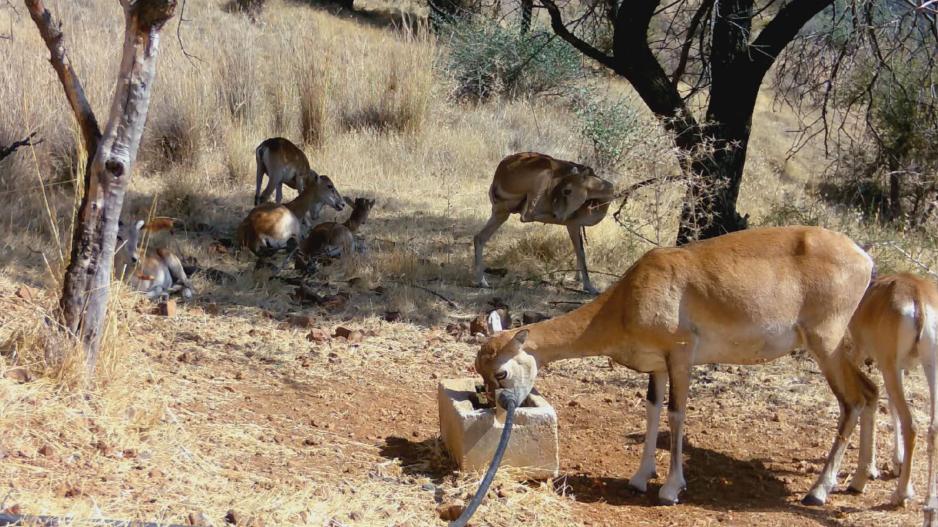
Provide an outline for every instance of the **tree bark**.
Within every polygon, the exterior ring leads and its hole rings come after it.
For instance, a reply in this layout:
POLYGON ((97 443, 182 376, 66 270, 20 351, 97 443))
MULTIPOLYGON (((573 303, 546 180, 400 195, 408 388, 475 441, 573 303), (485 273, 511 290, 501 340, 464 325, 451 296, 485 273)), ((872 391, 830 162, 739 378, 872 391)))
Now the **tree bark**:
POLYGON ((121 0, 125 18, 125 37, 117 84, 104 134, 100 134, 93 110, 85 97, 81 84, 67 59, 61 32, 41 0, 25 0, 26 5, 52 55, 51 59, 82 132, 89 159, 82 202, 77 213, 69 263, 65 274, 63 292, 60 301, 60 315, 63 326, 82 341, 88 372, 93 373, 106 324, 108 296, 120 212, 146 120, 157 59, 160 30, 173 15, 177 4, 176 0, 121 0))

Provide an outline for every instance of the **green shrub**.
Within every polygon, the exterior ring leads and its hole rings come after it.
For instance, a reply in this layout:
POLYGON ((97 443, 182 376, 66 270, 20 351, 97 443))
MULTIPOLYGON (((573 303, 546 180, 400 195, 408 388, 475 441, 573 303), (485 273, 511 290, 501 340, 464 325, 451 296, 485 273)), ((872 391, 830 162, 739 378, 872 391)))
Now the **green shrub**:
POLYGON ((446 25, 445 36, 449 42, 444 68, 455 80, 457 97, 484 100, 494 96, 519 97, 549 94, 561 95, 569 92, 575 81, 583 76, 584 72, 579 53, 550 32, 533 30, 523 35, 517 26, 502 26, 492 21, 476 17, 464 16, 455 19, 446 25))
POLYGON ((581 90, 574 100, 574 110, 580 122, 580 134, 591 144, 590 161, 597 168, 615 168, 622 164, 629 151, 637 146, 643 139, 643 135, 646 127, 636 106, 630 98, 624 97, 616 99, 598 98, 587 90, 581 90))

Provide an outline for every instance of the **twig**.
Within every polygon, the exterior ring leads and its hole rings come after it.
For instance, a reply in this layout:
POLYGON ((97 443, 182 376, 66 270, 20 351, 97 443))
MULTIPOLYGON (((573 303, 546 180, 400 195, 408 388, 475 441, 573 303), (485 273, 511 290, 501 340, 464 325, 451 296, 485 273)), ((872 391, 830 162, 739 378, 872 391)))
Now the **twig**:
POLYGON ((36 141, 32 140, 36 136, 37 132, 33 132, 24 139, 17 141, 6 147, 0 147, 0 161, 13 154, 18 148, 37 145, 43 142, 42 138, 36 141))
POLYGON ((186 0, 182 0, 179 21, 177 24, 176 33, 178 43, 182 52, 189 62, 192 64, 192 58, 200 62, 204 62, 204 60, 188 52, 181 38, 181 26, 183 22, 189 20, 185 20, 184 15, 186 4, 186 0))
POLYGON ((938 278, 938 273, 933 272, 930 267, 913 256, 907 251, 899 246, 893 241, 886 241, 882 242, 870 242, 871 246, 881 245, 890 247, 934 278, 938 278))
POLYGON ((398 281, 390 281, 390 283, 411 287, 422 290, 444 301, 451 307, 455 309, 459 309, 462 307, 452 300, 437 292, 427 287, 418 284, 402 282, 398 281))
POLYGON ((580 301, 568 301, 558 300, 554 300, 552 301, 548 301, 548 304, 555 305, 582 305, 586 302, 580 301))
POLYGON ((25 525, 34 525, 44 527, 52 527, 61 525, 78 523, 96 526, 121 527, 184 527, 180 525, 133 521, 98 519, 79 519, 68 517, 46 516, 19 515, 0 513, 0 526, 25 525))

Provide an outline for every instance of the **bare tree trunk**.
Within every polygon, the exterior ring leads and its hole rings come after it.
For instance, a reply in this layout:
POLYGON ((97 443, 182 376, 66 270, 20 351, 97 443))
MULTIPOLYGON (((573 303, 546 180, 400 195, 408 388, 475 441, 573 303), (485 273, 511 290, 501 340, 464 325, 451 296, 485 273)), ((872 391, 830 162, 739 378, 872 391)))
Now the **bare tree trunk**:
POLYGON ((60 307, 62 324, 82 341, 89 373, 93 372, 106 323, 108 296, 119 217, 148 112, 150 92, 155 75, 160 30, 173 15, 177 4, 176 0, 120 0, 125 16, 125 37, 118 79, 106 128, 100 134, 93 111, 84 94, 81 84, 70 65, 63 43, 63 36, 41 0, 24 0, 29 11, 52 55, 51 62, 59 77, 82 132, 89 159, 82 202, 77 214, 70 261, 65 275, 60 307))

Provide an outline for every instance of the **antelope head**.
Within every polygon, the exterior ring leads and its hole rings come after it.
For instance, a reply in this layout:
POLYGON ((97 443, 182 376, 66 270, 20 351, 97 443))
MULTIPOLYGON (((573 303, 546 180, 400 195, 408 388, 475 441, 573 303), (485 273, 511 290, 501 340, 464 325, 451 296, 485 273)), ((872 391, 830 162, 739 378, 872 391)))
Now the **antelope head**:
POLYGON ((317 175, 314 173, 310 175, 310 183, 316 186, 320 202, 333 208, 337 211, 343 210, 345 206, 345 201, 338 191, 330 178, 325 175, 317 175))
POLYGON ((138 220, 131 224, 126 224, 122 221, 119 221, 119 226, 117 238, 118 247, 118 251, 125 250, 131 264, 136 265, 140 258, 140 248, 141 234, 146 222, 142 220, 138 220))
POLYGON ((506 331, 497 334, 486 341, 482 346, 477 356, 475 367, 477 371, 483 378, 487 391, 494 396, 494 400, 501 401, 501 392, 508 391, 519 404, 527 398, 533 387, 537 372, 537 360, 523 348, 528 336, 528 330, 522 329, 515 332, 506 331))
POLYGON ((562 221, 566 221, 589 199, 590 191, 588 183, 590 178, 596 178, 591 168, 583 166, 573 166, 567 175, 563 176, 551 193, 551 205, 554 216, 562 221))

